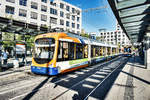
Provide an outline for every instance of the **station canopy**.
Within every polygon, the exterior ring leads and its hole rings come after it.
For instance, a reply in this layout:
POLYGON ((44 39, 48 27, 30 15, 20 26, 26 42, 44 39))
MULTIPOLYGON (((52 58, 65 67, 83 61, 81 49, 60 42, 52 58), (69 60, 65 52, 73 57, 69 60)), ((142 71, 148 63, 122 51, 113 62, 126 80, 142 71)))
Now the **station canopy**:
POLYGON ((116 17, 118 21, 118 22, 131 41, 133 43, 137 43, 143 41, 144 38, 147 33, 150 32, 150 0, 108 0, 109 3, 112 9, 112 10, 116 17))
POLYGON ((3 32, 7 32, 23 35, 36 35, 41 34, 47 32, 48 32, 49 29, 48 28, 43 26, 39 26, 23 22, 7 18, 1 17, 0 18, 0 31, 3 32))

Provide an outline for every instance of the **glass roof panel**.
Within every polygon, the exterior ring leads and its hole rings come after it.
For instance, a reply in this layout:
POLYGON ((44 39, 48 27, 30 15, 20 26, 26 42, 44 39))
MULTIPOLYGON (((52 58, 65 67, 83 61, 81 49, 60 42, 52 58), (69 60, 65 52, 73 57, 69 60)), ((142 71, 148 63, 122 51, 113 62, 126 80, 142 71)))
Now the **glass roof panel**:
POLYGON ((121 18, 121 21, 124 22, 132 21, 141 20, 147 15, 145 13, 144 15, 134 16, 133 17, 121 18))
POLYGON ((118 3, 117 5, 117 9, 121 9, 126 8, 132 6, 138 5, 146 2, 148 0, 125 0, 123 1, 118 3))
POLYGON ((120 14, 120 17, 124 17, 134 15, 145 13, 143 12, 150 7, 150 5, 148 4, 146 5, 140 6, 126 9, 122 10, 121 10, 119 14, 120 14))
POLYGON ((133 26, 142 24, 142 22, 133 22, 135 23, 130 23, 122 24, 126 27, 129 26, 133 26))

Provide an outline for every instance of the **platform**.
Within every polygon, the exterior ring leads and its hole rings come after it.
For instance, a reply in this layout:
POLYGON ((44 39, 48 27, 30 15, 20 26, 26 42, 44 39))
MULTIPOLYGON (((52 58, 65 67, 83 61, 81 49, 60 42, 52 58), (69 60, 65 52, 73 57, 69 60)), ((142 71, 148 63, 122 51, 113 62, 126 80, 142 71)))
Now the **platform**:
POLYGON ((143 63, 143 60, 139 58, 141 57, 135 56, 137 57, 134 57, 130 58, 126 65, 124 67, 115 81, 112 86, 105 99, 108 100, 150 100, 150 70, 145 67, 143 63))

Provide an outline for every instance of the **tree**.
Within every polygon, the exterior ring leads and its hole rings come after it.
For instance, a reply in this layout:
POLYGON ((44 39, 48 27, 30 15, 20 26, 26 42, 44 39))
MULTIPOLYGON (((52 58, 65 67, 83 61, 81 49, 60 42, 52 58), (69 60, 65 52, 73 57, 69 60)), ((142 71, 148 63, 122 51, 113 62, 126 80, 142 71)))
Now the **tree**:
POLYGON ((86 33, 85 34, 81 34, 82 37, 90 38, 91 36, 86 33))
POLYGON ((83 28, 81 31, 81 36, 83 37, 90 38, 92 36, 90 35, 88 33, 87 34, 83 28))
POLYGON ((4 48, 13 46, 14 44, 14 42, 12 42, 14 38, 14 34, 6 32, 3 32, 2 35, 2 41, 3 39, 2 43, 4 48))

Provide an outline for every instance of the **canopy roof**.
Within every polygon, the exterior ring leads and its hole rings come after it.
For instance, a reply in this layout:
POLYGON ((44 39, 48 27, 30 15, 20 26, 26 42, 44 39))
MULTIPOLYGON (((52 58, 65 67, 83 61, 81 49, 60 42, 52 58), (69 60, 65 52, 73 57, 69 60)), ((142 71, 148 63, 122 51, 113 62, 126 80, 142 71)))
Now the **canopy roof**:
POLYGON ((131 41, 133 43, 141 42, 146 34, 147 33, 150 31, 150 0, 108 0, 109 3, 118 21, 118 22, 131 41))
POLYGON ((48 28, 43 26, 39 26, 23 22, 15 20, 11 19, 13 20, 7 18, 1 17, 0 18, 0 31, 4 32, 8 32, 17 34, 21 34, 24 35, 22 34, 27 35, 35 35, 43 33, 46 33, 49 29, 48 28))

